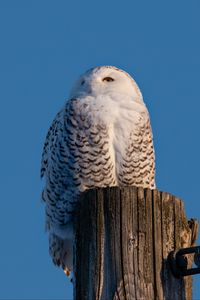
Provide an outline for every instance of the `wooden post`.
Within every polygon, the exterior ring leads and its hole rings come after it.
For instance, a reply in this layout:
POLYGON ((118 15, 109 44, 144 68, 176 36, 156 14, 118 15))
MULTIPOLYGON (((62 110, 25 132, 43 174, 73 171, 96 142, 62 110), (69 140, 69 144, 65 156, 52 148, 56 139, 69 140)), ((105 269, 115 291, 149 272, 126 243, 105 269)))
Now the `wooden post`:
POLYGON ((114 187, 87 191, 78 205, 77 212, 74 263, 75 276, 74 291, 74 300, 113 300, 156 299, 160 300, 165 299, 169 300, 192 299, 192 276, 177 279, 172 275, 167 258, 170 251, 185 247, 189 247, 195 244, 198 226, 196 221, 192 220, 188 222, 186 218, 182 201, 172 195, 154 190, 131 187, 118 188, 114 187))

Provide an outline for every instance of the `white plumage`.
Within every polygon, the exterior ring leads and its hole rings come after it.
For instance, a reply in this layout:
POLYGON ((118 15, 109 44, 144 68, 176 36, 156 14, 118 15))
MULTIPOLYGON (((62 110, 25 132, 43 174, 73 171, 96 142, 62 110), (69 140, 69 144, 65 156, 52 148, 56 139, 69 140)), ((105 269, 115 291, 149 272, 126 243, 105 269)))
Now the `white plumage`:
POLYGON ((76 82, 69 99, 54 120, 48 132, 44 146, 42 161, 41 175, 45 177, 45 186, 43 192, 43 198, 46 204, 46 227, 49 232, 49 249, 54 263, 62 267, 68 275, 72 269, 73 227, 73 220, 72 216, 74 205, 79 198, 80 193, 88 189, 96 187, 131 185, 155 189, 155 164, 152 134, 148 112, 139 89, 135 82, 126 72, 111 66, 95 67, 88 71, 76 82))

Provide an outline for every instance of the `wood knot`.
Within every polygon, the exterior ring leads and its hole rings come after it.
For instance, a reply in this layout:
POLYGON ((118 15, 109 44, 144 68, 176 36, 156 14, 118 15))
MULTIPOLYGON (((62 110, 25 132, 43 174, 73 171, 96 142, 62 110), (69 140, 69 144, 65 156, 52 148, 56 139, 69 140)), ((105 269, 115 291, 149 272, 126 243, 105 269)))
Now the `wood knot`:
POLYGON ((128 245, 129 249, 132 248, 136 248, 138 244, 137 241, 137 237, 136 236, 132 236, 130 237, 129 237, 128 241, 128 245))

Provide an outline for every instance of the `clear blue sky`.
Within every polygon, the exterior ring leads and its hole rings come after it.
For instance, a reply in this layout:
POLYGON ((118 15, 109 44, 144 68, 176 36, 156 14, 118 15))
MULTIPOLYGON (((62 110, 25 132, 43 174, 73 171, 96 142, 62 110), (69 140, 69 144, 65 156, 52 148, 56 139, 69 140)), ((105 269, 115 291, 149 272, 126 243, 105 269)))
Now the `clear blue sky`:
MULTIPOLYGON (((122 68, 129 72, 138 82, 151 115, 156 153, 157 173, 157 185, 160 190, 168 191, 184 199, 188 217, 196 217, 200 219, 199 176, 200 164, 200 44, 200 1, 119 1, 113 0, 89 1, 13 0, 0 0, 0 92, 1 108, 0 112, 1 150, 1 180, 0 239, 1 243, 0 256, 0 299, 61 299, 72 298, 72 288, 61 271, 53 266, 48 255, 47 236, 44 231, 44 209, 40 200, 41 184, 39 176, 40 160, 43 142, 48 128, 56 113, 64 103, 73 82, 79 75, 92 66, 108 64, 122 68)), ((195 276, 194 299, 200 299, 200 276, 195 276)))

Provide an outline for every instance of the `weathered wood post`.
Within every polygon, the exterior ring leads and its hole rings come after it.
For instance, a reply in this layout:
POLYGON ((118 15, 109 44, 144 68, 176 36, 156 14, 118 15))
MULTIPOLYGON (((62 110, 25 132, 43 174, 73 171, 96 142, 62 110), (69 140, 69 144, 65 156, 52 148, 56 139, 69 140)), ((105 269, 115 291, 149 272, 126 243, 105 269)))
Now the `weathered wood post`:
POLYGON ((114 187, 102 189, 91 190, 84 195, 78 206, 77 212, 76 229, 76 236, 74 264, 75 272, 74 295, 74 300, 111 300, 156 299, 160 300, 165 299, 169 300, 192 299, 192 280, 191 276, 177 279, 172 275, 167 258, 170 251, 185 247, 189 247, 195 243, 198 225, 194 220, 188 221, 185 215, 183 204, 181 200, 169 194, 153 190, 131 187, 120 188, 114 187))

